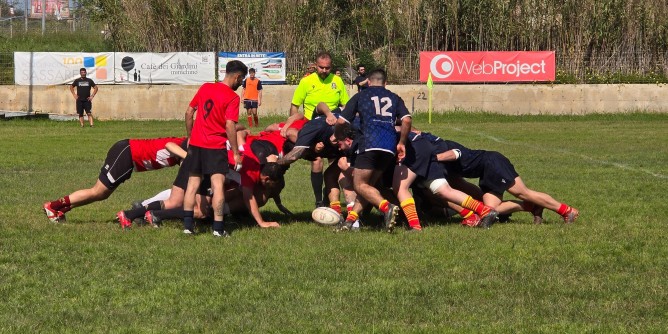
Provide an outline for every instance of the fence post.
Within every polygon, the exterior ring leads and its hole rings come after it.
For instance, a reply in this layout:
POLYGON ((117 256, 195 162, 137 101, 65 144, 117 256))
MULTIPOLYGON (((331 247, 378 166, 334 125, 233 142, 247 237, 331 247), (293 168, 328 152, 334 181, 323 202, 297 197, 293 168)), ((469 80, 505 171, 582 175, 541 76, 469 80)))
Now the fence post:
POLYGON ((42 6, 41 10, 42 12, 42 36, 46 35, 45 34, 46 14, 46 0, 41 0, 42 6))

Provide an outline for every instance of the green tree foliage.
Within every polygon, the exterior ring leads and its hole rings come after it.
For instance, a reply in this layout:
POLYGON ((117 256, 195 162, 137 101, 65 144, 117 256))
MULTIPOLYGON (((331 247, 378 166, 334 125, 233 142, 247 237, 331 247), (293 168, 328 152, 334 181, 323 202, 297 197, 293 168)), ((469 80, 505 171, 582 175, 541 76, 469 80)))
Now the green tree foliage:
POLYGON ((392 75, 414 80, 418 51, 425 50, 481 51, 486 50, 557 50, 560 68, 575 78, 584 78, 588 69, 603 69, 621 74, 665 73, 668 54, 668 3, 664 0, 369 0, 215 0, 82 0, 84 12, 92 18, 108 25, 114 49, 122 51, 211 51, 218 50, 241 51, 284 51, 299 65, 292 70, 299 72, 318 50, 329 50, 352 66, 360 62, 384 65, 392 75))

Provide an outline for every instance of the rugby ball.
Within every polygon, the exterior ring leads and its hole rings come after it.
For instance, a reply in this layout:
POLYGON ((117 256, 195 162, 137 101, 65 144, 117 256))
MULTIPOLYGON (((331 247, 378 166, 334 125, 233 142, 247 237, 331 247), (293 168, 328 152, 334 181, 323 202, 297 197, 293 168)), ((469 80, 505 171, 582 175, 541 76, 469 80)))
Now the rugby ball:
POLYGON ((340 214, 335 210, 331 208, 327 207, 319 207, 312 211, 312 217, 315 222, 322 225, 331 226, 338 224, 341 218, 340 214))

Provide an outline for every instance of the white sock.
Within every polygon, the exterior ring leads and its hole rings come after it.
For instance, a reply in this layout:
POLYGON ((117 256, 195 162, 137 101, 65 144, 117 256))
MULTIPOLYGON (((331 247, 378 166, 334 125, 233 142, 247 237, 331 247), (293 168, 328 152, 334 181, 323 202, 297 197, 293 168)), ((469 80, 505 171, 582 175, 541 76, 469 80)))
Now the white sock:
POLYGON ((158 201, 163 201, 169 199, 169 198, 171 194, 171 189, 167 189, 157 194, 153 197, 145 200, 142 203, 143 206, 147 206, 150 203, 158 201))

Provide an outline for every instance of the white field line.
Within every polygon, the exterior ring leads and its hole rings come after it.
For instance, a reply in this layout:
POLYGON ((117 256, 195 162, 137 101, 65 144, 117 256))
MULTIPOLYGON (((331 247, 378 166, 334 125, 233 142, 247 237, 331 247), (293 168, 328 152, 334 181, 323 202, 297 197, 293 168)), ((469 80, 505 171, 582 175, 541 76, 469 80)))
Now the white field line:
MULTIPOLYGON (((479 136, 499 143, 530 148, 534 150, 565 154, 577 157, 583 160, 602 165, 608 165, 625 170, 635 172, 647 174, 660 179, 668 179, 668 175, 665 175, 642 168, 633 167, 625 164, 604 160, 594 158, 583 154, 571 152, 563 149, 550 149, 540 146, 536 146, 522 142, 516 142, 492 136, 479 132, 472 132, 479 136)), ((468 132, 460 128, 453 127, 448 127, 459 132, 468 132)))

